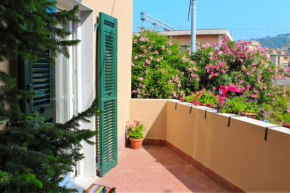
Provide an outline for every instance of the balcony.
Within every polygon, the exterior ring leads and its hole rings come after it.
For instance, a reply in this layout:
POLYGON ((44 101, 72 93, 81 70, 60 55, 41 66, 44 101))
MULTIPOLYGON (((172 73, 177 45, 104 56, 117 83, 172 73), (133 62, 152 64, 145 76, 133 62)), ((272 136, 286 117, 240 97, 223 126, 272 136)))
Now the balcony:
POLYGON ((105 176, 97 180, 96 183, 117 187, 117 192, 222 192, 226 191, 233 192, 290 192, 290 130, 279 126, 260 121, 228 114, 218 114, 212 109, 205 107, 195 106, 175 100, 161 100, 131 99, 131 119, 142 118, 146 129, 143 149, 137 150, 125 148, 119 152, 119 164, 105 176))

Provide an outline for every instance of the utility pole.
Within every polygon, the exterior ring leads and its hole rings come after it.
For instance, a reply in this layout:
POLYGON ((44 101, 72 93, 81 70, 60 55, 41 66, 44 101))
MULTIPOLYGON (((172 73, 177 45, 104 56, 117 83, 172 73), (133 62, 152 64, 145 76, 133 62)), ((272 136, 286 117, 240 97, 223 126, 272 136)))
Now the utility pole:
POLYGON ((142 10, 141 14, 142 28, 144 28, 144 24, 145 18, 144 17, 145 11, 145 7, 143 5, 143 12, 142 10))
POLYGON ((196 52, 196 0, 191 0, 191 50, 192 54, 196 52))

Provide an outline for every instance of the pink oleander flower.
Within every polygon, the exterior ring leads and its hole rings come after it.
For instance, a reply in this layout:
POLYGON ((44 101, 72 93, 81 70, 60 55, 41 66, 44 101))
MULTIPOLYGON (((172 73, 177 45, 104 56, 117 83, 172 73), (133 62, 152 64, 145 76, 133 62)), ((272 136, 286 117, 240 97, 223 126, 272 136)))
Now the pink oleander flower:
POLYGON ((162 45, 162 50, 165 50, 165 46, 162 45))
POLYGON ((188 57, 187 59, 184 55, 182 59, 185 63, 186 62, 188 61, 188 57))
POLYGON ((146 41, 146 38, 144 37, 140 37, 139 40, 141 42, 146 41))
POLYGON ((139 77, 138 80, 141 81, 143 80, 143 77, 139 77))
POLYGON ((287 111, 290 115, 290 109, 287 109, 287 111))
POLYGON ((140 125, 142 123, 142 119, 138 118, 139 119, 135 119, 134 122, 138 125, 140 125))
POLYGON ((244 80, 240 80, 240 84, 243 84, 244 82, 244 80))
POLYGON ((145 60, 145 62, 147 65, 151 64, 151 61, 149 60, 145 60))
POLYGON ((215 91, 216 89, 216 87, 211 88, 215 91))
POLYGON ((175 92, 172 92, 172 94, 176 99, 177 95, 175 92))
POLYGON ((223 69, 220 71, 224 74, 227 72, 225 71, 227 70, 223 69))
POLYGON ((156 63, 157 61, 159 64, 160 60, 161 59, 156 59, 156 63))
POLYGON ((132 62, 131 65, 132 67, 136 65, 132 62))
POLYGON ((134 58, 135 60, 139 58, 138 57, 137 54, 134 58))

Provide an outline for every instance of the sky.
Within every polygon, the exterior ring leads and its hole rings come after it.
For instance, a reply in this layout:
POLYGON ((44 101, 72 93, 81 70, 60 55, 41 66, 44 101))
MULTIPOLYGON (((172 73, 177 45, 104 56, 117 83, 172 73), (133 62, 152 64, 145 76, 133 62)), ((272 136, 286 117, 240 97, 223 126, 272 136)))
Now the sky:
MULTIPOLYGON (((197 4, 197 29, 222 29, 226 28, 232 35, 235 40, 248 40, 252 38, 260 38, 268 36, 275 36, 278 34, 290 33, 290 0, 196 0, 197 4)), ((186 30, 190 29, 190 21, 188 21, 189 0, 134 0, 133 17, 133 32, 139 31, 138 27, 142 26, 142 23, 140 19, 140 13, 144 8, 146 13, 160 20, 178 30, 186 30)), ((145 22, 144 25, 147 28, 153 28, 151 23, 145 22)))

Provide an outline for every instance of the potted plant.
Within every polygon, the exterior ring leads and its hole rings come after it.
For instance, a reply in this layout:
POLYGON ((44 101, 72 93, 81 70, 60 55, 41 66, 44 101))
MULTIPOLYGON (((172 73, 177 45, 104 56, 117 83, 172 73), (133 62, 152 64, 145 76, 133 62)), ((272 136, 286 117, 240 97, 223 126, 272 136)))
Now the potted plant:
POLYGON ((186 97, 185 97, 184 101, 187 102, 193 103, 194 105, 201 106, 205 106, 209 107, 214 108, 216 107, 219 101, 219 99, 210 91, 204 90, 206 89, 201 89, 201 90, 194 93, 193 94, 186 97))
POLYGON ((133 149, 140 149, 142 145, 144 139, 143 132, 145 131, 144 126, 141 119, 136 119, 133 121, 128 121, 126 124, 126 135, 130 138, 131 144, 133 149))
POLYGON ((287 113, 286 113, 283 115, 282 126, 289 128, 290 128, 290 109, 287 109, 287 113))
POLYGON ((222 113, 231 113, 238 114, 242 116, 245 116, 249 118, 263 120, 265 119, 265 115, 267 111, 264 107, 257 104, 257 100, 249 98, 242 96, 235 96, 237 97, 227 98, 226 98, 224 103, 219 105, 218 106, 219 109, 216 109, 222 113))

